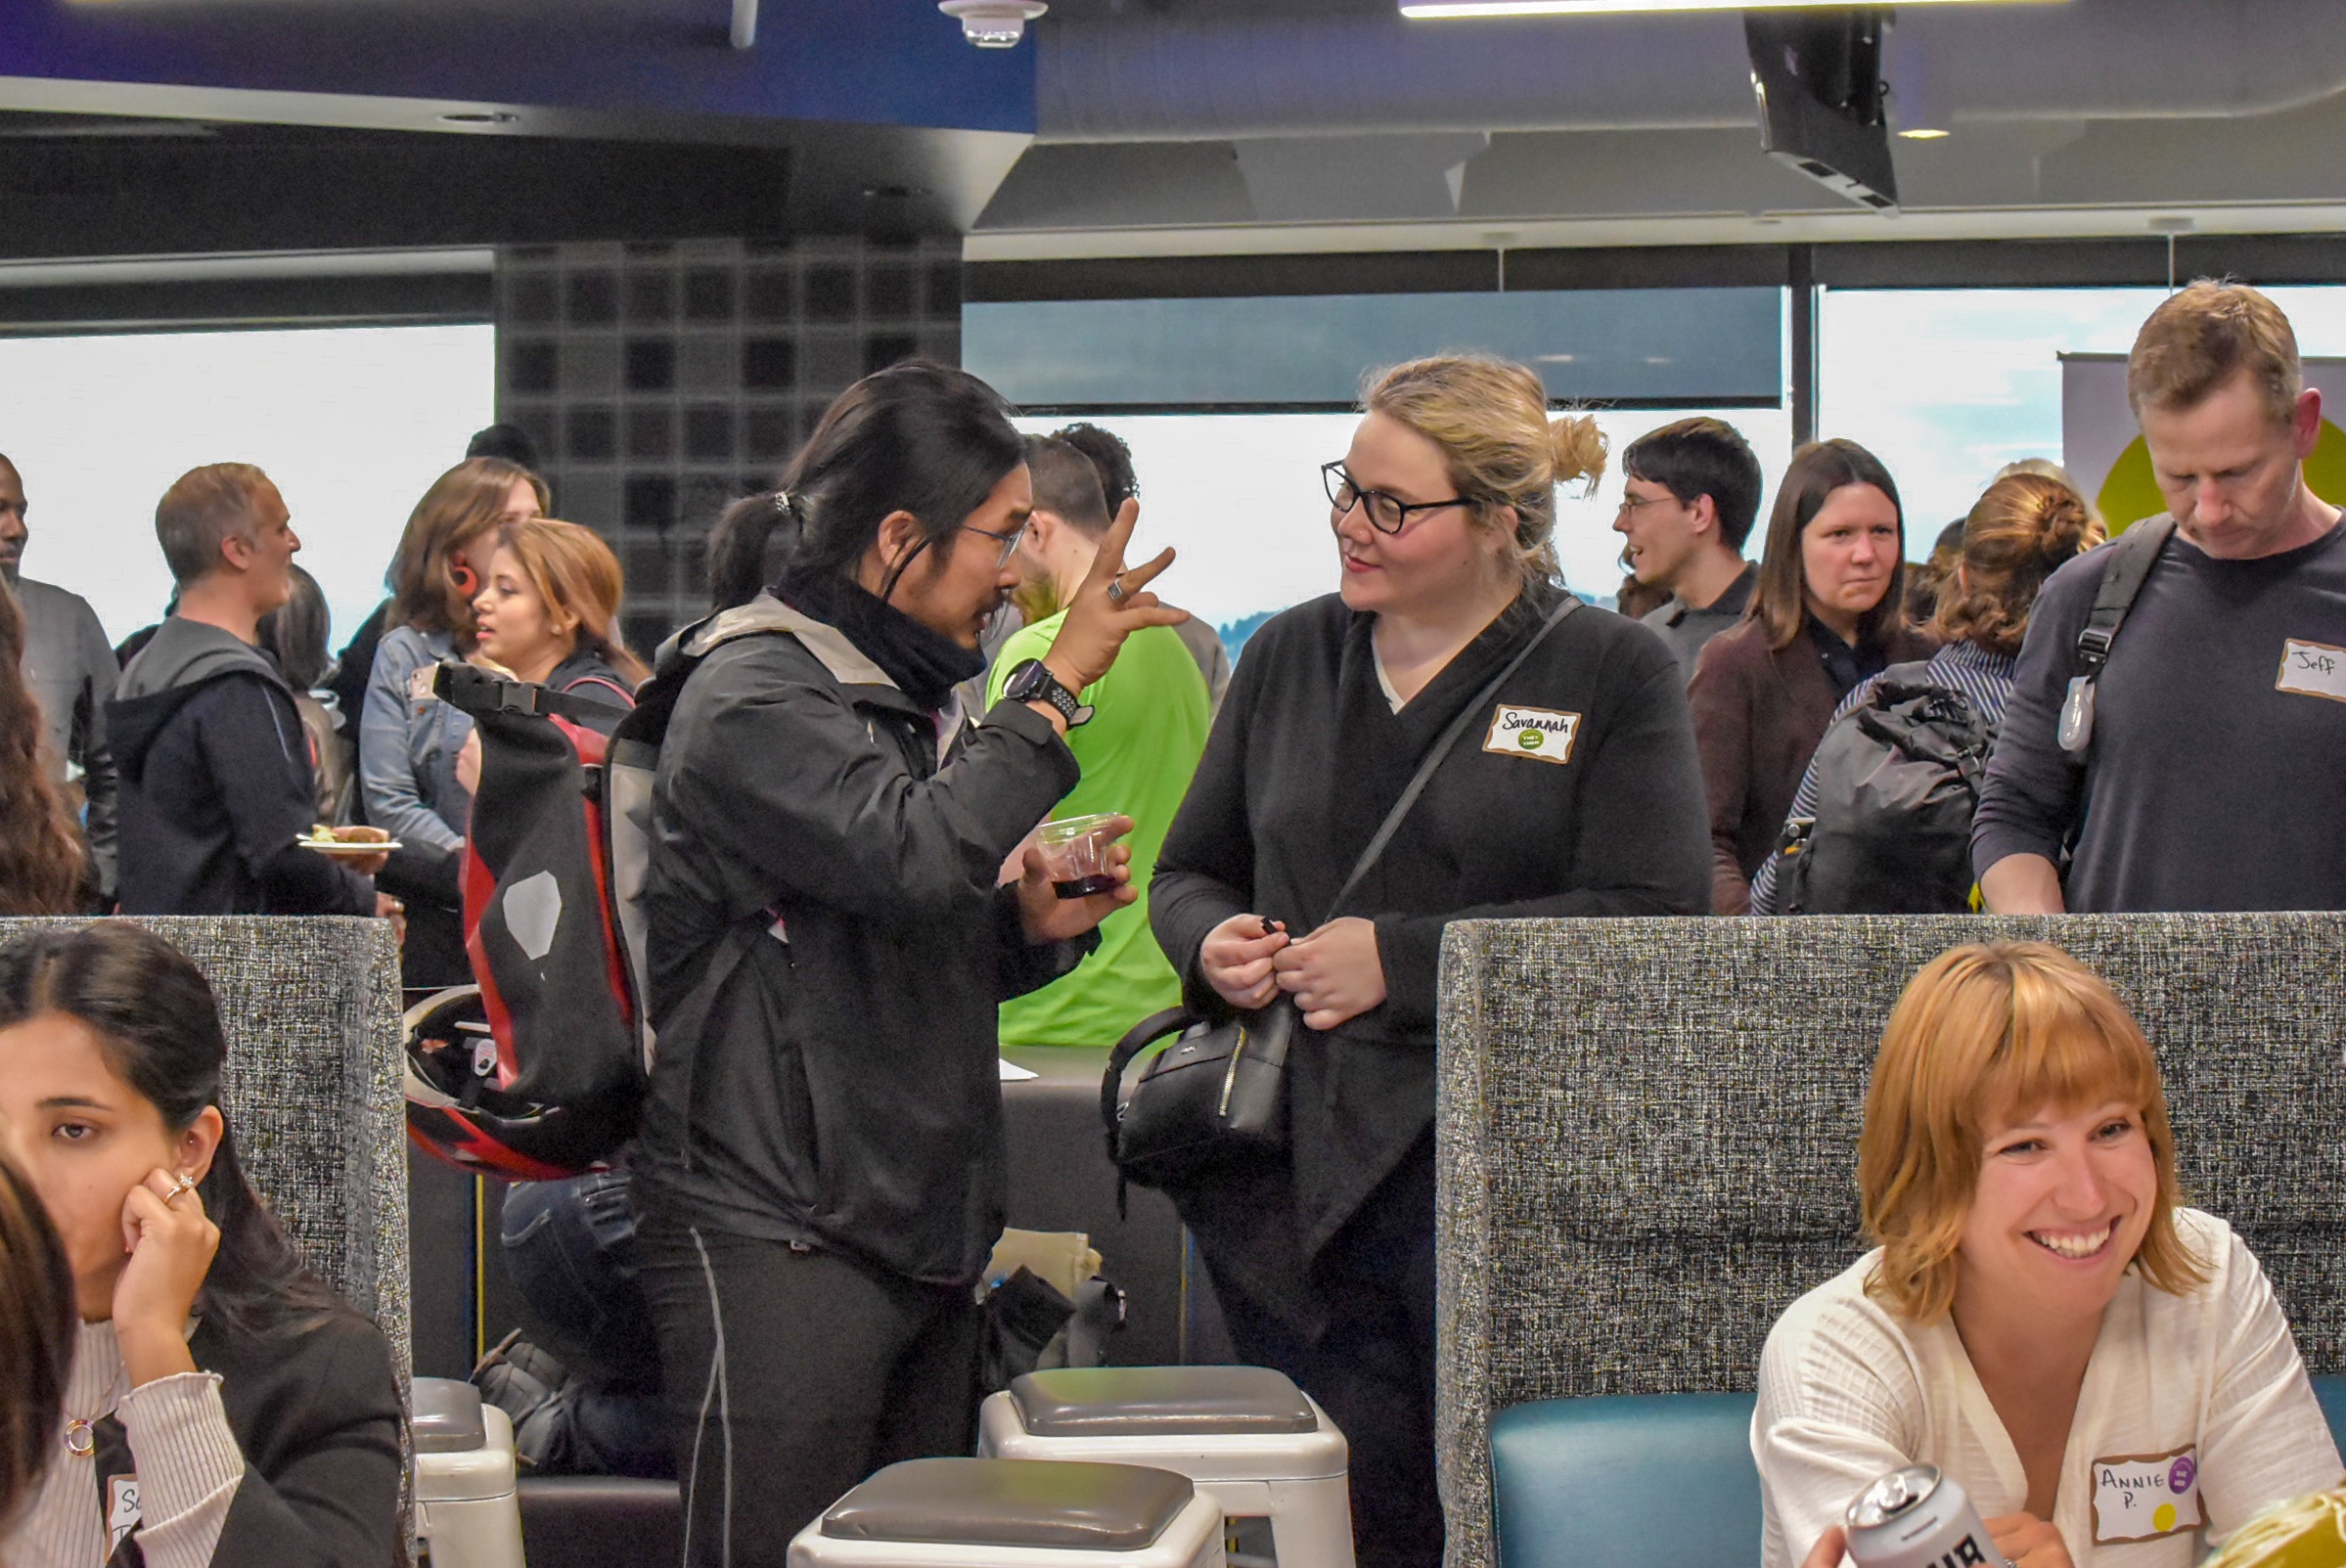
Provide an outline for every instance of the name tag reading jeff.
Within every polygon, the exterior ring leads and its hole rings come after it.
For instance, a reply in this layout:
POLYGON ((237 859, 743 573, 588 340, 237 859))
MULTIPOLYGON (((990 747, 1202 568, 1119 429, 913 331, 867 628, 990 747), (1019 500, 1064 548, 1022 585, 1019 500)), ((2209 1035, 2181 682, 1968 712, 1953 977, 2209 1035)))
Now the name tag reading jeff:
POLYGON ((2145 1541, 2200 1527, 2202 1520, 2196 1482, 2195 1449, 2188 1447, 2163 1455, 2108 1456, 2093 1460, 2092 1537, 2097 1546, 2145 1541))
POLYGON ((2276 686, 2278 691, 2346 701, 2346 649, 2290 638, 2285 643, 2276 686))
POLYGON ((1578 713, 1500 704, 1481 749, 1490 752, 1561 764, 1569 762, 1582 716, 1578 713))

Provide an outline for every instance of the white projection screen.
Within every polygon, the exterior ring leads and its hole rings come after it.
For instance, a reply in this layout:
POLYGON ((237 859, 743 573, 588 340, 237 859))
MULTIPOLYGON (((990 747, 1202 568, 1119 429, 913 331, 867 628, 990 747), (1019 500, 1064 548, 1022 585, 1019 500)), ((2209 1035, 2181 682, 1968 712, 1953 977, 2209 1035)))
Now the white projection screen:
POLYGON ((153 532, 154 506, 172 480, 191 468, 217 461, 252 462, 268 472, 286 498, 304 548, 297 560, 320 581, 333 611, 335 649, 383 597, 383 576, 409 511, 432 478, 462 458, 469 436, 493 419, 493 330, 487 325, 167 333, 0 338, 0 450, 21 470, 27 494, 31 537, 23 561, 25 574, 87 597, 114 641, 160 616, 171 586, 153 532))

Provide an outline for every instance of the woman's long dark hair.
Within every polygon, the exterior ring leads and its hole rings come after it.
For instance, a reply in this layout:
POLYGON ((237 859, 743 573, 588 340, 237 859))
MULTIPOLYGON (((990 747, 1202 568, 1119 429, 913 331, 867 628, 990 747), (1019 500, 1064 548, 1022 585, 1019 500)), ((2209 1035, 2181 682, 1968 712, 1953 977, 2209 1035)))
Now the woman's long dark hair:
POLYGON ((26 625, 14 592, 0 582, 0 916, 64 914, 90 907, 85 901, 88 869, 82 845, 45 756, 45 729, 35 697, 22 672, 26 625))
MULTIPOLYGON (((799 532, 787 568, 790 573, 851 580, 886 515, 902 510, 918 519, 923 536, 914 553, 932 550, 942 570, 941 548, 1010 471, 1024 462, 1023 441, 1010 422, 1011 406, 987 384, 965 372, 923 360, 908 360, 863 378, 835 400, 777 486, 789 495, 799 532)), ((912 559, 910 554, 893 567, 880 595, 884 599, 912 559)))
POLYGON ((76 1316, 73 1280, 59 1238, 34 1191, 15 1168, 0 1160, 0 1537, 5 1535, 19 1506, 32 1494, 53 1451, 74 1348, 76 1316))
MULTIPOLYGON (((110 919, 72 929, 34 932, 0 948, 0 1028, 45 1013, 65 1014, 96 1033, 113 1071, 159 1110, 163 1123, 174 1135, 191 1126, 205 1106, 218 1106, 226 1045, 213 993, 200 970, 180 950, 139 926, 110 919)), ((220 1244, 196 1303, 200 1316, 237 1331, 258 1333, 298 1326, 340 1305, 310 1270, 242 1173, 232 1130, 225 1125, 210 1166, 198 1189, 207 1215, 220 1230, 220 1244)))
POLYGON ((777 580, 799 539, 793 500, 787 491, 775 490, 738 499, 725 509, 707 538, 705 556, 711 612, 718 612, 749 603, 777 580))
POLYGON ((1799 636, 1808 614, 1802 537, 1808 524, 1817 516, 1833 491, 1852 484, 1870 484, 1882 491, 1899 515, 1898 558, 1881 600, 1859 619, 1859 644, 1880 647, 1897 627, 1904 608, 1906 575, 1903 509, 1894 480, 1875 455, 1854 441, 1838 438, 1810 443, 1796 451, 1782 482, 1770 518, 1763 557, 1745 617, 1764 622, 1770 648, 1782 650, 1799 636))

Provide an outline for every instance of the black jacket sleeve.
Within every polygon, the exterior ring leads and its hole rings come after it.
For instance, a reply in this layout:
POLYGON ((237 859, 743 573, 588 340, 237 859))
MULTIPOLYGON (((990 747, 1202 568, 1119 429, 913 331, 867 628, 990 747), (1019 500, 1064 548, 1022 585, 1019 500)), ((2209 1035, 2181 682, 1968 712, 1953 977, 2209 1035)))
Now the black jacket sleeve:
POLYGON ((289 696, 259 679, 220 679, 191 700, 199 748, 208 777, 217 782, 239 858, 263 888, 269 914, 374 915, 374 884, 323 855, 297 847, 296 840, 316 820, 316 799, 304 730, 289 696))
POLYGON ((909 926, 947 916, 981 914, 990 903, 1003 861, 1080 777, 1080 766, 1048 722, 1020 703, 998 703, 946 766, 928 778, 918 777, 892 745, 875 744, 869 721, 837 685, 778 675, 780 650, 719 662, 722 652, 695 674, 676 723, 693 727, 690 752, 662 770, 669 805, 701 842, 758 888, 756 903, 802 897, 884 927, 909 926))
POLYGON ((1266 669, 1276 660, 1262 633, 1245 658, 1241 658, 1186 794, 1160 849, 1150 886, 1150 921, 1156 940, 1183 983, 1185 1002, 1209 1016, 1225 1016, 1232 1009, 1203 979, 1197 963, 1203 941, 1222 921, 1248 911, 1254 895, 1254 849, 1245 794, 1246 754, 1253 711, 1261 700, 1266 669))
POLYGON ((1386 977, 1388 1029, 1429 1031, 1435 1023, 1442 930, 1454 920, 1477 919, 1697 915, 1706 911, 1710 885, 1710 842, 1706 806, 1681 669, 1656 640, 1653 656, 1629 665, 1592 734, 1569 857, 1569 891, 1531 899, 1468 907, 1433 916, 1387 916, 1376 919, 1378 954, 1386 977))
POLYGON ((338 1314, 313 1327, 298 1330, 280 1355, 262 1359, 275 1342, 264 1338, 236 1346, 220 1366, 223 1401, 248 1462, 212 1558, 215 1568, 382 1568, 403 1559, 400 1509, 402 1414, 386 1343, 374 1325, 351 1314, 338 1314))
POLYGON ((116 883, 117 817, 117 778, 105 728, 106 706, 113 698, 121 671, 97 617, 85 603, 76 601, 75 655, 78 690, 71 725, 72 759, 81 766, 86 806, 86 832, 103 906, 111 909, 116 883))

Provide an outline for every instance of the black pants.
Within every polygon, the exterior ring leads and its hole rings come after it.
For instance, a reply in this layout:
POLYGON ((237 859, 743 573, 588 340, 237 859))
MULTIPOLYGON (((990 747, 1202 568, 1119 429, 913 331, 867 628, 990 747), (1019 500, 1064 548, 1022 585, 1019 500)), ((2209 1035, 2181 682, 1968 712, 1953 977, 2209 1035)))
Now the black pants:
POLYGON ((686 1503, 686 1563, 694 1568, 783 1568, 791 1537, 870 1473, 896 1460, 974 1452, 980 1318, 970 1289, 918 1284, 834 1254, 680 1226, 648 1216, 638 1230, 641 1277, 655 1327, 686 1503))
POLYGON ((1348 1440, 1350 1495, 1359 1568, 1440 1568, 1445 1527, 1436 1483, 1434 1453, 1435 1306, 1433 1150, 1429 1134, 1341 1229, 1315 1262, 1311 1280, 1327 1311, 1327 1327, 1313 1340, 1217 1279, 1217 1294, 1240 1360, 1284 1370, 1325 1408, 1348 1440))

